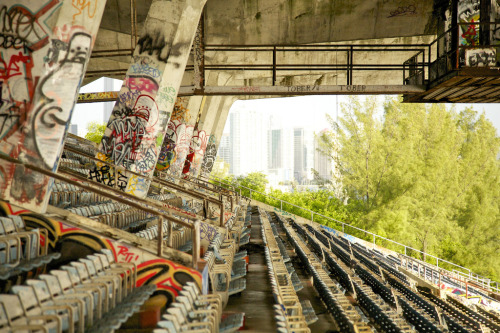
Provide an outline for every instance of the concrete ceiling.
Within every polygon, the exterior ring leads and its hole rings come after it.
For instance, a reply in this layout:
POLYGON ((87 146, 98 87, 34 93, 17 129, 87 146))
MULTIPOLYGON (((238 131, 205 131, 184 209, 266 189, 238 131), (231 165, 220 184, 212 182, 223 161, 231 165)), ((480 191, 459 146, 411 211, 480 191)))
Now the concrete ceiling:
MULTIPOLYGON (((433 14, 433 0, 427 0, 244 0, 208 0, 205 10, 204 22, 205 30, 205 43, 209 45, 267 45, 330 44, 347 41, 354 44, 371 43, 417 43, 428 42, 436 32, 436 20, 433 14)), ((104 56, 98 51, 107 50, 131 50, 131 0, 108 0, 87 73, 84 85, 102 76, 122 79, 130 63, 130 53, 117 56, 104 56)), ((220 60, 233 63, 252 63, 263 61, 263 55, 255 56, 244 52, 219 53, 206 53, 207 63, 220 60)), ((269 83, 271 75, 269 71, 263 72, 246 73, 233 71, 229 74, 236 78, 239 84, 252 85, 252 82, 269 83)), ((334 63, 339 55, 327 55, 318 53, 314 55, 290 55, 297 63, 334 63)), ((152 0, 135 0, 136 4, 137 18, 137 32, 140 37, 152 0)), ((374 63, 387 60, 387 55, 382 53, 378 55, 372 54, 370 60, 374 63)), ((296 74, 281 72, 279 82, 284 82, 296 74)), ((312 77, 317 79, 323 74, 330 78, 337 77, 337 73, 315 73, 312 77)), ((401 55, 393 60, 400 64, 402 59, 408 59, 407 54, 401 55)), ((185 80, 188 85, 192 73, 186 72, 185 80)), ((367 77, 374 79, 374 73, 370 73, 367 77)), ((295 76, 310 75, 306 72, 295 76)), ((367 84, 358 80, 357 84, 367 84)))

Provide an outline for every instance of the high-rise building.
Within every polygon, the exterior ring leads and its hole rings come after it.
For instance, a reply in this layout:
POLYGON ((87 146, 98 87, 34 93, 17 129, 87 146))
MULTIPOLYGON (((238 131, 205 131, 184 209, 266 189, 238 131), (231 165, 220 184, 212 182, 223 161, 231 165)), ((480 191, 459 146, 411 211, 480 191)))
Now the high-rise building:
POLYGON ((231 113, 230 118, 231 164, 230 172, 235 175, 242 175, 257 171, 266 172, 268 168, 268 150, 267 139, 269 124, 269 118, 262 113, 254 110, 245 109, 241 109, 231 113))
MULTIPOLYGON (((115 102, 107 102, 103 103, 103 121, 104 123, 108 123, 110 117, 114 106, 115 102)), ((113 91, 114 89, 114 84, 113 79, 104 76, 103 81, 103 91, 107 92, 109 91, 113 91)))
POLYGON ((229 164, 231 164, 231 154, 230 139, 230 135, 227 133, 223 133, 221 137, 221 138, 218 151, 217 156, 218 157, 223 160, 229 164))
POLYGON ((68 128, 68 132, 75 135, 78 135, 78 124, 70 124, 68 128))
MULTIPOLYGON (((268 168, 267 173, 270 186, 276 186, 283 182, 290 181, 293 179, 294 162, 293 137, 293 130, 290 128, 275 128, 268 130, 268 168)), ((273 124, 273 127, 279 126, 279 124, 273 124)))
MULTIPOLYGON (((319 176, 324 179, 330 180, 332 176, 333 167, 333 163, 331 159, 325 154, 318 150, 319 146, 319 140, 315 137, 314 144, 314 168, 318 173, 319 176)), ((319 133, 319 137, 328 130, 324 129, 319 133)))
POLYGON ((282 151, 283 133, 283 129, 273 129, 269 131, 269 158, 268 169, 278 169, 283 167, 282 151))
POLYGON ((303 184, 308 180, 312 180, 312 172, 311 170, 314 166, 314 134, 309 130, 302 128, 295 128, 293 131, 293 174, 295 179, 299 184, 303 184))

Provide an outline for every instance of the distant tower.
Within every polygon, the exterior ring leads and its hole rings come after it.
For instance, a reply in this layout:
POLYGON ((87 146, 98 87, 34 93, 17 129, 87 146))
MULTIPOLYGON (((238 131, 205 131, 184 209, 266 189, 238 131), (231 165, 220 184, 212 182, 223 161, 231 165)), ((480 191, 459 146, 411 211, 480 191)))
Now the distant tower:
MULTIPOLYGON (((114 102, 105 102, 103 108, 103 122, 107 124, 109 120, 114 106, 114 102)), ((113 79, 106 77, 104 77, 104 92, 113 91, 114 88, 113 83, 113 79)))
POLYGON ((320 132, 318 137, 314 141, 314 168, 318 173, 321 178, 325 179, 330 180, 332 176, 333 167, 333 163, 331 159, 326 155, 318 150, 320 146, 319 141, 319 136, 328 131, 325 129, 320 132))
POLYGON ((69 133, 76 135, 78 135, 78 124, 70 124, 68 130, 69 133))
POLYGON ((230 145, 230 136, 228 133, 224 133, 221 137, 219 148, 217 155, 219 157, 223 160, 229 164, 231 164, 230 145))
POLYGON ((231 166, 230 173, 238 176, 259 171, 265 172, 268 167, 268 150, 267 139, 269 126, 266 117, 261 113, 251 109, 242 108, 230 114, 230 133, 231 155, 231 166))

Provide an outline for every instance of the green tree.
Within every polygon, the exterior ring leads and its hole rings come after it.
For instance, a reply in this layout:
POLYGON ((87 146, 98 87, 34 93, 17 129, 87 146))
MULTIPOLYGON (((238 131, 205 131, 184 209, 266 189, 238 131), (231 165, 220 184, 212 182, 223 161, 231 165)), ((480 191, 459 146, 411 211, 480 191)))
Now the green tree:
POLYGON ((268 183, 267 176, 261 172, 252 172, 244 176, 240 176, 235 179, 236 183, 240 186, 243 186, 247 188, 242 190, 242 194, 247 195, 245 196, 250 196, 250 190, 256 191, 264 193, 266 191, 266 187, 268 183))
POLYGON ((96 143, 100 144, 106 128, 106 124, 104 123, 101 124, 97 122, 93 121, 94 122, 90 122, 87 126, 87 133, 85 136, 86 139, 96 143))
POLYGON ((321 137, 322 150, 334 160, 339 171, 337 183, 342 185, 342 191, 349 199, 348 208, 360 216, 353 221, 359 226, 421 250, 472 268, 490 277, 500 277, 500 222, 499 204, 500 188, 500 171, 498 157, 500 143, 493 127, 484 117, 469 109, 458 114, 453 110, 447 110, 443 105, 403 104, 394 99, 385 101, 383 107, 370 97, 363 102, 356 98, 352 98, 342 106, 344 115, 337 124, 331 120, 332 130, 321 137), (377 110, 384 110, 382 118, 377 110))
POLYGON ((211 176, 214 176, 221 179, 225 179, 229 175, 230 165, 220 157, 217 157, 212 169, 211 174, 211 176))

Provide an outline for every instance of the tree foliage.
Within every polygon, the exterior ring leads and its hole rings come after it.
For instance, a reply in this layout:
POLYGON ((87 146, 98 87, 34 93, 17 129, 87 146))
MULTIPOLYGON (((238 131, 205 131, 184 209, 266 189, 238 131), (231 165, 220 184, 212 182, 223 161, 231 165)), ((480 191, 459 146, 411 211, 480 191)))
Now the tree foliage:
POLYGON ((355 222, 360 227, 412 246, 417 249, 466 266, 489 277, 500 278, 500 185, 500 165, 497 159, 500 143, 492 124, 474 110, 467 109, 459 113, 446 109, 443 105, 403 104, 395 100, 386 100, 383 107, 372 97, 362 102, 356 98, 352 98, 342 106, 344 117, 337 123, 330 119, 332 130, 321 137, 322 150, 334 160, 338 170, 337 183, 342 185, 342 192, 349 201, 349 207, 361 215, 355 222))
POLYGON ((106 124, 104 123, 101 124, 97 122, 93 121, 94 122, 90 122, 87 126, 87 133, 85 136, 86 139, 96 143, 100 144, 106 128, 106 124))

